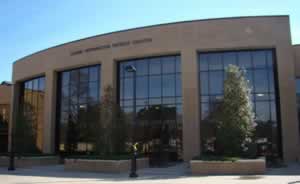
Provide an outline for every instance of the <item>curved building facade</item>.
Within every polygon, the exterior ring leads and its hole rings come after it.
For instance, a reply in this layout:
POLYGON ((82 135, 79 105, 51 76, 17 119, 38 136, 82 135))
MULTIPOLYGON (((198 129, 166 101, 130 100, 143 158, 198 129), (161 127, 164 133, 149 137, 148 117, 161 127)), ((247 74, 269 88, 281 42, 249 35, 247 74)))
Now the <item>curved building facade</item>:
POLYGON ((246 76, 252 87, 252 99, 256 116, 258 141, 266 145, 258 149, 259 154, 273 154, 287 161, 297 160, 299 156, 299 128, 297 112, 296 84, 295 79, 298 73, 295 69, 299 63, 295 64, 299 54, 291 42, 289 16, 264 16, 260 17, 244 17, 191 21, 159 25, 133 29, 105 34, 75 41, 47 49, 25 57, 15 62, 13 66, 13 106, 12 120, 16 123, 16 114, 20 109, 31 116, 34 126, 36 148, 45 153, 53 153, 73 148, 78 151, 88 151, 92 149, 87 136, 80 133, 81 127, 70 131, 70 122, 82 121, 87 126, 98 118, 92 109, 100 102, 106 86, 112 86, 114 96, 123 111, 130 117, 136 108, 138 130, 135 134, 138 140, 146 144, 160 140, 167 139, 170 154, 177 160, 187 160, 208 150, 210 141, 215 137, 215 125, 209 120, 216 106, 223 98, 224 69, 230 64, 235 64, 246 70, 246 76), (68 141, 70 136, 75 136, 77 142, 70 147, 68 141), (126 66, 133 66, 137 69, 134 75, 126 70, 126 66), (136 98, 134 98, 134 83, 136 87, 136 98), (145 112, 149 112, 151 116, 145 116, 145 112), (168 137, 164 136, 168 131, 168 137))

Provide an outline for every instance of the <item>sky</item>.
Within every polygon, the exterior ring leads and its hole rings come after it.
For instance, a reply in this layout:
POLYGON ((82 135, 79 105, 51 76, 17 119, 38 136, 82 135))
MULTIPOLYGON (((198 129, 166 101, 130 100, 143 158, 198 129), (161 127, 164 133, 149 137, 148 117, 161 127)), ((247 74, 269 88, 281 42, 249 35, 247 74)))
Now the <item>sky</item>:
POLYGON ((300 44, 300 0, 251 0, 246 1, 242 0, 55 0, 0 0, 0 81, 10 81, 12 74, 12 66, 13 62, 25 56, 50 47, 75 40, 99 34, 126 29, 157 24, 189 20, 226 17, 241 16, 274 15, 289 15, 291 23, 292 44, 300 44))

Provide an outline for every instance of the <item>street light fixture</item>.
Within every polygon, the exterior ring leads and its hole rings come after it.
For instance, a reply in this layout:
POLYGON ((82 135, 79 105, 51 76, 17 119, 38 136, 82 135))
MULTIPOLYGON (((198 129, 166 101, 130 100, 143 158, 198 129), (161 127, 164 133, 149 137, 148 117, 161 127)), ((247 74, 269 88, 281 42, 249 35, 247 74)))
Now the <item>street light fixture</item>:
MULTIPOLYGON (((137 121, 136 120, 136 69, 133 65, 129 65, 125 67, 125 70, 130 73, 133 73, 133 130, 135 130, 137 121)), ((136 173, 137 167, 136 161, 137 155, 137 144, 135 142, 135 137, 132 133, 132 154, 131 167, 131 171, 129 177, 134 178, 138 177, 138 174, 136 173)))

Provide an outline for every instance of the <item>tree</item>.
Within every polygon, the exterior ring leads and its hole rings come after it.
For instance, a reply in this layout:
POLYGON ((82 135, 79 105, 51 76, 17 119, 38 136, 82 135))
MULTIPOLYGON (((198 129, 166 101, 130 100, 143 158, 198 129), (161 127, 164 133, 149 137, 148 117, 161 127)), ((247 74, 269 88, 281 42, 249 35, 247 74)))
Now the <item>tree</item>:
POLYGON ((15 143, 14 148, 15 146, 15 151, 18 155, 27 154, 38 153, 42 153, 36 145, 36 136, 37 134, 34 122, 32 119, 35 115, 34 114, 33 108, 30 104, 26 103, 24 103, 24 105, 18 113, 17 115, 16 122, 14 129, 14 137, 15 143), (27 112, 23 110, 26 105, 27 112))
POLYGON ((216 143, 217 153, 228 156, 239 156, 245 151, 247 143, 251 142, 251 138, 253 134, 254 128, 254 116, 251 99, 251 89, 250 89, 247 81, 244 76, 244 72, 238 67, 234 65, 229 65, 226 70, 226 74, 227 78, 224 82, 224 99, 220 109, 221 113, 217 119, 217 126, 216 143))
POLYGON ((127 145, 126 145, 128 138, 128 124, 124 113, 116 102, 115 102, 113 94, 113 90, 111 86, 106 86, 104 89, 104 94, 101 99, 100 112, 100 120, 98 124, 95 124, 95 128, 96 132, 94 132, 95 140, 95 152, 98 154, 105 155, 120 154, 126 152, 127 145))

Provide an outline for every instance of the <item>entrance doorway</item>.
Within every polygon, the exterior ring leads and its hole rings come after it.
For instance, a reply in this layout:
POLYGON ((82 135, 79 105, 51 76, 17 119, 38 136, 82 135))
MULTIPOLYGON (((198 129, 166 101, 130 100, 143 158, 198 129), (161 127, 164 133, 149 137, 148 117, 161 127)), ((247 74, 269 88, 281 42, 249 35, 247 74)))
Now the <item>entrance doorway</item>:
POLYGON ((142 129, 136 131, 138 136, 137 139, 141 144, 141 152, 150 158, 150 165, 155 166, 168 166, 173 162, 182 161, 182 131, 181 124, 177 123, 177 119, 176 106, 168 105, 153 105, 145 109, 141 109, 137 114, 137 120, 139 125, 144 125, 142 129))

